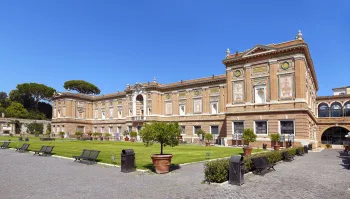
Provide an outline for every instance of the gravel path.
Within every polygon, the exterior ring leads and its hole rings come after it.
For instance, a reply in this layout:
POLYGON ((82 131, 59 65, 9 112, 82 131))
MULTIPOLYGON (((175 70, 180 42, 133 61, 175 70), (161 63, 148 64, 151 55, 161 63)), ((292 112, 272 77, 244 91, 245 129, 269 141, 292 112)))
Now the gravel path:
POLYGON ((0 198, 4 199, 31 198, 35 199, 64 198, 158 198, 309 198, 350 198, 350 170, 344 169, 337 150, 325 150, 319 153, 310 153, 302 157, 298 157, 292 163, 281 163, 275 167, 277 171, 270 172, 264 176, 249 175, 244 185, 240 186, 232 186, 227 184, 215 185, 200 184, 203 179, 203 163, 198 163, 184 166, 180 169, 164 175, 138 172, 130 173, 121 173, 119 168, 115 168, 98 165, 88 165, 61 158, 34 156, 29 153, 22 154, 11 150, 0 150, 0 198))

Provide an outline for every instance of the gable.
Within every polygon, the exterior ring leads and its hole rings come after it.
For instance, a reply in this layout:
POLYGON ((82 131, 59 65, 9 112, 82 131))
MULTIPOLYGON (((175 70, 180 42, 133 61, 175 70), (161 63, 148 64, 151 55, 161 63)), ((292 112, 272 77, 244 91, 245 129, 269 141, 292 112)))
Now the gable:
POLYGON ((256 46, 246 52, 242 57, 247 57, 256 55, 261 54, 267 53, 270 52, 277 50, 276 49, 272 47, 261 45, 256 45, 256 46))

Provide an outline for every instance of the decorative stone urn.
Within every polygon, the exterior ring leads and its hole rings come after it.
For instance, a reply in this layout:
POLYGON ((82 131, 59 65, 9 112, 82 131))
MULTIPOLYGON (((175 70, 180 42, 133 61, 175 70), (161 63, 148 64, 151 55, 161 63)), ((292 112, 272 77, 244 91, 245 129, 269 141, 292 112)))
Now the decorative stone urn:
POLYGON ((169 154, 165 154, 161 155, 157 154, 152 154, 154 155, 151 155, 152 160, 156 173, 161 174, 168 173, 170 168, 172 156, 174 155, 169 154))

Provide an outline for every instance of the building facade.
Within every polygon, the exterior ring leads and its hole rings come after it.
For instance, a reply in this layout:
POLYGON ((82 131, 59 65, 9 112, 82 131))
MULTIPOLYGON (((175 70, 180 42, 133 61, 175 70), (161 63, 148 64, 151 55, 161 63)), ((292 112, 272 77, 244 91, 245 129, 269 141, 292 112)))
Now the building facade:
POLYGON ((213 134, 218 143, 228 145, 233 145, 245 128, 252 128, 258 137, 257 142, 252 144, 261 147, 262 142, 269 143, 269 134, 276 133, 287 136, 291 134, 296 145, 312 143, 316 146, 322 143, 342 140, 342 131, 339 139, 334 135, 339 133, 333 129, 327 138, 322 139, 324 132, 328 131, 333 128, 341 128, 346 134, 350 129, 350 118, 348 114, 350 109, 350 92, 335 96, 317 97, 318 84, 314 67, 308 46, 299 32, 294 40, 277 44, 257 45, 246 51, 232 54, 227 50, 226 57, 222 62, 225 67, 225 74, 168 84, 158 83, 155 78, 152 82, 127 85, 125 91, 101 96, 92 96, 67 92, 55 94, 53 98, 53 108, 52 131, 56 134, 61 131, 72 134, 76 131, 110 133, 114 135, 121 135, 123 131, 139 131, 145 122, 156 121, 177 121, 181 127, 183 139, 188 142, 198 142, 199 139, 195 132, 200 129, 213 134), (324 104, 327 104, 329 116, 325 112, 324 104), (341 112, 332 111, 341 108, 341 112))

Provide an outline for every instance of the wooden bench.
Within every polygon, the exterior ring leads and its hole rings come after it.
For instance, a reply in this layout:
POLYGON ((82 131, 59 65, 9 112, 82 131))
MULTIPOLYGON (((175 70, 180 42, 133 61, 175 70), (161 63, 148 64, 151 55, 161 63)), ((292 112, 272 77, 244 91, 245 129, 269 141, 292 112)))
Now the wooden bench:
POLYGON ((21 145, 23 146, 19 148, 16 148, 16 151, 20 152, 24 152, 28 150, 26 149, 28 149, 30 144, 23 143, 25 144, 21 145))
POLYGON ((4 142, 0 147, 2 149, 7 149, 10 143, 11 142, 4 142))
POLYGON ((274 168, 275 164, 269 164, 268 161, 267 157, 256 157, 251 159, 257 172, 258 173, 262 174, 262 171, 266 170, 270 170, 271 169, 275 170, 274 168))
POLYGON ((34 155, 36 155, 36 154, 40 155, 40 153, 43 155, 52 155, 52 153, 51 153, 54 147, 55 146, 42 146, 40 150, 36 151, 33 152, 35 152, 34 155))
POLYGON ((89 160, 87 161, 93 162, 95 163, 98 156, 100 152, 101 151, 93 150, 89 150, 83 149, 83 151, 81 155, 79 156, 73 156, 74 159, 75 157, 75 161, 79 160, 80 161, 85 160, 89 160))
POLYGON ((289 155, 290 154, 286 151, 284 151, 283 150, 282 155, 284 161, 289 161, 289 162, 293 160, 294 160, 293 156, 289 155))

